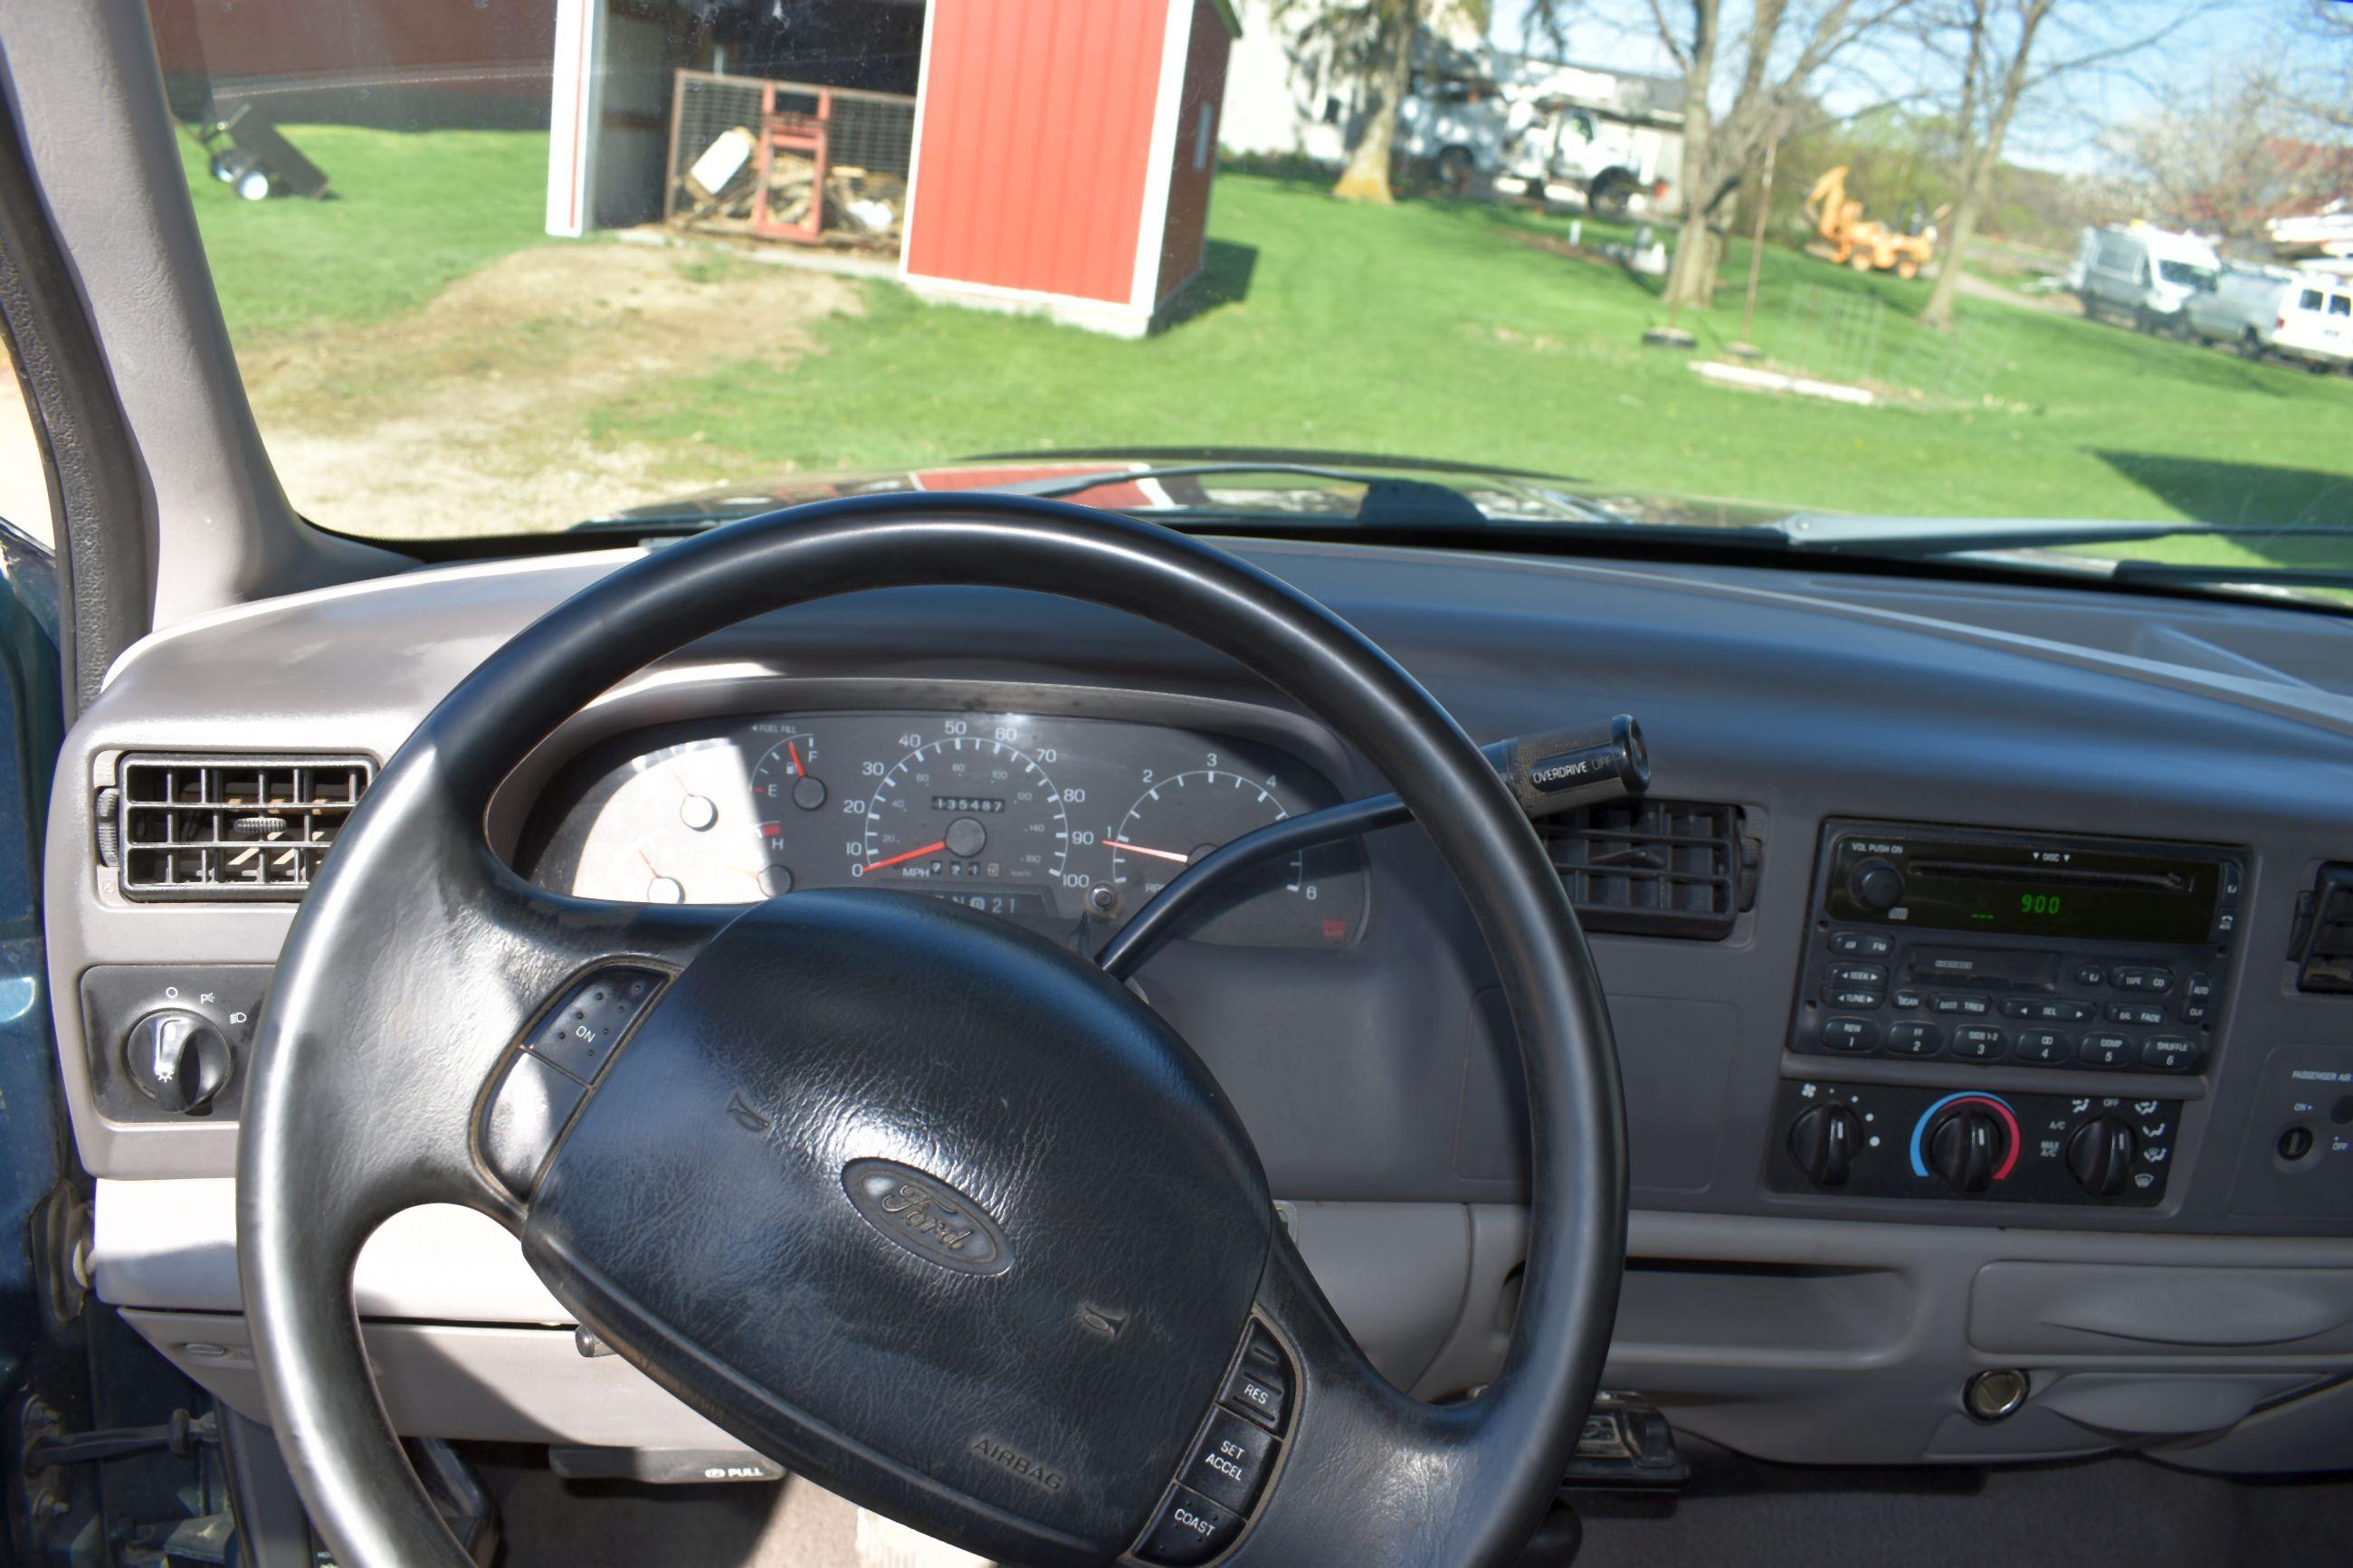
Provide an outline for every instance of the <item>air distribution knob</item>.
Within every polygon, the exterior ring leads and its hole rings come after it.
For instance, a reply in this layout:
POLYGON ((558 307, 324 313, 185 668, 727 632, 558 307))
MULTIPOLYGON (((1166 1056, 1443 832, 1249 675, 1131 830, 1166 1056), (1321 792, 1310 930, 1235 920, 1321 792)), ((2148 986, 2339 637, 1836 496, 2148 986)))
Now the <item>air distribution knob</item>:
POLYGON ((1930 1168, 1950 1187, 1965 1194, 1986 1192, 2011 1152, 2010 1134, 2002 1120, 1984 1106, 1959 1105, 1941 1114, 1929 1125, 1925 1141, 1930 1168))
POLYGON ((2072 1135, 2065 1152, 2068 1170, 2086 1192, 2101 1199, 2123 1196, 2130 1183, 2132 1162, 2138 1149, 2133 1126, 2121 1118, 2107 1114, 2086 1122, 2072 1135))
POLYGON ((149 1014, 133 1025, 123 1043, 124 1064, 132 1081, 142 1093, 168 1110, 192 1115, 204 1112, 227 1082, 234 1061, 227 1043, 214 1023, 201 1016, 185 1010, 167 1009, 149 1014))
POLYGON ((1859 1118, 1844 1105, 1825 1102, 1809 1109, 1791 1125, 1788 1143, 1792 1159, 1816 1185, 1826 1187, 1842 1186, 1848 1179, 1854 1152, 1860 1142, 1861 1124, 1859 1118))
POLYGON ((1873 857, 1857 863, 1851 870, 1848 888, 1854 900, 1865 908, 1882 912, 1894 909, 1903 902, 1905 886, 1901 870, 1888 859, 1873 857))

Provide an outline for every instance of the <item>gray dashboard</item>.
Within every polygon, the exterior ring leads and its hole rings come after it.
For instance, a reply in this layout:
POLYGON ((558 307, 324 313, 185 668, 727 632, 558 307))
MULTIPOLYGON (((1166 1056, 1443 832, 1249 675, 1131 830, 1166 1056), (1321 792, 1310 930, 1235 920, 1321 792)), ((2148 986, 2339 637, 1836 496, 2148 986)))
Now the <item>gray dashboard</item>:
MULTIPOLYGON (((2159 1439, 2239 1465, 2214 1433, 2293 1405, 2314 1434, 2343 1438, 2353 1415, 2336 1392, 2353 1358, 2353 1138, 2311 1101, 2316 1074, 2353 1086, 2353 998, 2299 994, 2288 959, 2298 896, 2324 862, 2353 858, 2353 621, 2285 608, 1916 580, 1583 563, 1358 547, 1250 544, 1242 552, 1342 614, 1406 665, 1480 742, 1630 710, 1649 734, 1655 796, 1732 805, 1758 852, 1753 900, 1719 941, 1596 935, 1628 1089, 1637 1253, 1612 1377, 1661 1395, 1679 1422, 1780 1458, 2029 1456, 2159 1439), (1823 826, 1841 817, 2219 847, 2244 860, 2243 904, 2211 1046, 2191 1072, 1794 1055, 1790 1022, 1806 978, 1823 826), (1858 1195, 1786 1181, 1787 1094, 1831 1081, 1868 1095, 1956 1090, 2158 1103, 2179 1110, 2161 1201, 2064 1205, 1858 1195), (2039 1377, 2035 1420, 1996 1429, 1950 1425, 1959 1379, 1986 1364, 2025 1365, 2039 1377), (2189 1313, 2134 1318, 2116 1289, 2151 1283, 2213 1304, 2273 1303, 2272 1337, 2225 1343, 2189 1313), (2299 1118, 2320 1131, 2310 1158, 2283 1163, 2278 1141, 2299 1118)), ((1169 943, 1137 979, 1230 1092, 1334 1296, 1401 1383, 1437 1393, 1478 1381, 1511 1301, 1518 1110, 1491 966, 1436 858, 1410 826, 1377 834, 1329 871, 1356 922, 1341 940, 1247 940, 1247 929, 1169 943)), ((125 751, 322 749, 387 758, 424 711, 501 639, 623 558, 615 552, 421 572, 246 607, 179 626, 132 650, 68 742, 49 821, 49 943, 63 1068, 85 1164, 115 1180, 225 1176, 233 1170, 234 1123, 111 1117, 95 1096, 111 1041, 85 1033, 84 978, 95 966, 266 965, 285 935, 289 906, 137 903, 94 857, 93 798, 125 751)), ((574 875, 586 831, 565 813, 610 799, 637 757, 793 721, 912 712, 919 752, 955 714, 1017 721, 1033 758, 1040 728, 1238 739, 1305 805, 1380 790, 1369 770, 1249 672, 1175 636, 1107 612, 1027 595, 946 589, 859 595, 728 628, 596 702, 510 780, 489 825, 503 848, 574 875)))

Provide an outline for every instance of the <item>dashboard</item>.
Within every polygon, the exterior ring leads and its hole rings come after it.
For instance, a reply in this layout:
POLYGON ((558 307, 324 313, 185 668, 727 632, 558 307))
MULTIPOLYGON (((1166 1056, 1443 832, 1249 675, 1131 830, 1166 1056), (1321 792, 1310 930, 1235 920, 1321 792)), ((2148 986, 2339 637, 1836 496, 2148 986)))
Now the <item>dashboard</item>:
MULTIPOLYGON (((2353 995, 2329 984, 2321 935, 2353 938, 2353 916, 2313 918, 2353 852, 2353 620, 2258 605, 1835 573, 1584 563, 1356 545, 1248 543, 1240 552, 1342 615, 1400 661, 1481 743, 1632 712, 1650 742, 1652 798, 1544 824, 1584 918, 1611 1009, 1627 1105, 1631 1247, 1607 1385, 1645 1394, 1683 1431, 1788 1463, 1984 1462, 2144 1449, 2201 1469, 2280 1471, 2353 1450, 2353 995), (1982 1372, 2020 1373, 2023 1405, 1989 1422, 1961 1402, 1982 1372)), ((1266 822, 1386 790, 1375 770, 1252 672, 1165 630, 1085 605, 998 590, 914 589, 826 601, 725 629, 592 702, 505 782, 487 824, 493 847, 540 885, 596 899, 739 903, 805 889, 880 885, 959 900, 1079 943, 1107 935, 1200 851, 1266 822)), ((296 907, 289 889, 143 894, 102 848, 125 844, 124 781, 149 757, 203 795, 201 760, 389 759, 432 705, 498 645, 631 552, 441 568, 274 601, 177 626, 134 648, 67 742, 49 815, 47 933, 62 1074, 83 1162, 99 1179, 91 1267, 100 1294, 195 1378, 258 1411, 234 1263, 236 1131, 244 1046, 296 907), (142 1090, 126 1048, 169 1012, 220 1049, 217 1092, 193 1111, 142 1090)), ((1492 1377, 1514 1310, 1526 1199, 1515 1048, 1483 939, 1428 840, 1409 824, 1279 866, 1148 956, 1133 983, 1210 1068, 1251 1133, 1286 1225, 1360 1342, 1400 1387, 1442 1398, 1492 1377)), ((389 1407, 413 1433, 676 1448, 724 1445, 632 1370, 575 1351, 565 1311, 482 1215, 416 1211, 390 1224, 362 1261, 359 1293, 389 1407)))
MULTIPOLYGON (((936 896, 1051 931, 1098 937, 1118 928, 1188 864, 1241 834, 1338 801, 1333 785, 1295 757, 1250 739, 1161 724, 993 711, 894 710, 772 714, 632 733, 606 743, 566 773, 538 803, 518 858, 540 885, 578 896, 623 901, 741 904, 810 888, 884 887, 936 896)), ((1187 931, 1198 941, 1286 947, 1346 947, 1361 935, 1369 900, 1358 850, 1342 844, 1303 851, 1248 879, 1187 931)))

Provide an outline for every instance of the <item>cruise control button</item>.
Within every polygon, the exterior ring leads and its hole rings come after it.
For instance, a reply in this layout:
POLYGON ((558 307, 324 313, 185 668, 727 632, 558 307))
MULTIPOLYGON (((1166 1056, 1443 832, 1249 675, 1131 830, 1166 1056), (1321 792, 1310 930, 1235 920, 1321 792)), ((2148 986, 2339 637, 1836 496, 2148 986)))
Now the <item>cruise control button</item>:
POLYGON ((1240 1532, 1240 1517, 1181 1486, 1171 1489, 1137 1552, 1145 1561, 1173 1568, 1186 1568, 1209 1561, 1225 1551, 1240 1532))
POLYGON ((656 996, 665 977, 657 971, 626 967, 600 970, 581 982, 525 1040, 525 1048, 586 1082, 593 1080, 617 1043, 656 996))
POLYGON ((1887 1047, 1890 1051, 1909 1056, 1931 1056, 1942 1049, 1942 1032, 1938 1026, 1932 1024, 1915 1022, 1894 1025, 1888 1031, 1887 1047))
POLYGON ((1852 1017, 1832 1017, 1825 1021, 1820 1041, 1825 1049, 1852 1053, 1866 1052, 1875 1048, 1878 1037, 1878 1026, 1867 1020, 1852 1017))
POLYGON ((1953 1030, 1950 1053, 1957 1058, 1980 1060, 1995 1059, 2006 1053, 2008 1041, 2004 1031, 1997 1027, 1982 1026, 1965 1026, 1953 1030))
POLYGON ((1252 1358, 1247 1357, 1230 1376, 1220 1401, 1228 1409, 1238 1411, 1275 1429, 1282 1426, 1287 1406, 1287 1386, 1281 1377, 1252 1358))
POLYGON ((2150 1037, 2143 1042, 2140 1056, 2141 1064, 2153 1070, 2172 1072, 2188 1070, 2196 1061, 2200 1050, 2194 1042, 2185 1037, 2159 1036, 2150 1037))
POLYGON ((2068 1061, 2073 1054, 2068 1036, 2047 1030, 2029 1030, 2020 1034, 2015 1055, 2019 1062, 2038 1065, 2049 1065, 2068 1061))
POLYGON ((2111 1033, 2086 1034, 2079 1043, 2076 1055, 2079 1062, 2091 1066, 2116 1066, 2130 1058, 2133 1049, 2133 1042, 2128 1037, 2111 1033))
POLYGON ((521 1054, 511 1062, 483 1119, 482 1147, 485 1163, 517 1195, 528 1195, 556 1137, 587 1091, 581 1083, 544 1061, 521 1054))
POLYGON ((1177 1481, 1238 1514, 1247 1514, 1255 1500, 1271 1464, 1276 1439, 1261 1426, 1223 1410, 1212 1411, 1208 1429, 1177 1481))

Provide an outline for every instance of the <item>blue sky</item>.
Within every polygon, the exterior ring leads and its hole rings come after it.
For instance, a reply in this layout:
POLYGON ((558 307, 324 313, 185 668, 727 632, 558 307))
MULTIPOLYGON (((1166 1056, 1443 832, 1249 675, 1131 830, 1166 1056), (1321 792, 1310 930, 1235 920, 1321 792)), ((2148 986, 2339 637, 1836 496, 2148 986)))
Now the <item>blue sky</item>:
MULTIPOLYGON (((2023 110, 2007 142, 2007 156, 2019 163, 2074 173, 2094 172, 2103 165, 2095 138, 2102 128, 2152 115, 2169 96, 2198 91, 2218 69, 2270 53, 2278 31, 2304 0, 2063 0, 2057 16, 2083 17, 2081 26, 2115 37, 2143 37, 2179 18, 2181 26, 2164 43, 2117 69, 2078 78, 2066 94, 2048 93, 2023 110)), ((1569 12, 1567 57, 1578 61, 1665 75, 1678 74, 1655 33, 1647 0, 1588 0, 1569 12)), ((1905 93, 1936 89, 1935 64, 1916 45, 1891 42, 1827 73, 1820 84, 1825 100, 1835 111, 1851 112, 1905 93)), ((1496 0, 1492 38, 1500 47, 1519 48, 1528 0, 1496 0)), ((1727 24, 1742 14, 1740 0, 1726 0, 1727 24)), ((1719 64, 1718 78, 1731 77, 1737 65, 1719 64)), ((1663 0, 1669 16, 1680 15, 1674 0, 1663 0)))

